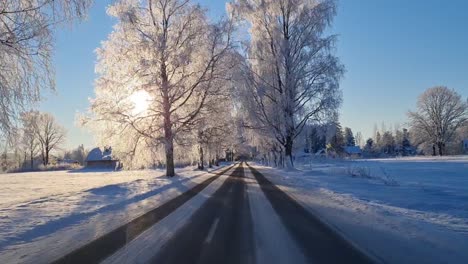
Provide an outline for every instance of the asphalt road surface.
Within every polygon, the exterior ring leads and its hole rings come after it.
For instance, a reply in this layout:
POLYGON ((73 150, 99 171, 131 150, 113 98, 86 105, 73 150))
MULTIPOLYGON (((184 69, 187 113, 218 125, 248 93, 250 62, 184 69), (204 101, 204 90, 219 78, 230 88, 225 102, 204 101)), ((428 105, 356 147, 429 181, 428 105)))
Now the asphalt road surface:
POLYGON ((252 219, 247 198, 246 185, 244 181, 244 169, 242 165, 239 165, 230 176, 215 193, 193 216, 190 223, 179 231, 151 261, 153 263, 227 263, 243 263, 247 264, 255 262, 255 248, 253 243, 252 230, 252 219))
POLYGON ((250 186, 258 185, 266 198, 263 202, 270 203, 279 220, 291 238, 287 245, 283 245, 278 241, 272 246, 268 247, 269 240, 287 240, 284 235, 276 236, 275 233, 280 230, 279 226, 271 228, 265 232, 255 232, 254 229, 269 224, 268 221, 275 221, 267 216, 253 219, 248 196, 245 170, 250 170, 241 163, 216 192, 193 216, 189 224, 180 230, 176 234, 151 261, 151 263, 173 263, 177 264, 194 263, 256 263, 260 262, 269 263, 296 263, 300 262, 309 263, 373 263, 370 259, 335 233, 294 200, 273 184, 264 175, 250 167, 256 181, 247 181, 250 186), (278 255, 274 258, 255 256, 261 247, 266 248, 261 255, 278 255), (264 236, 263 242, 254 236, 264 236), (254 222, 261 219, 266 223, 254 222), (297 248, 289 251, 288 247, 297 248))
POLYGON ((262 173, 242 162, 233 169, 225 169, 178 197, 104 236, 68 254, 54 263, 98 263, 112 255, 112 263, 172 263, 176 264, 199 263, 238 263, 245 264, 256 263, 260 264, 291 263, 357 263, 362 264, 375 262, 336 233, 306 209, 270 181, 262 173), (167 217, 175 216, 176 211, 183 212, 195 197, 205 197, 201 206, 193 209, 193 213, 187 214, 186 219, 174 233, 165 240, 161 239, 161 232, 145 232, 146 250, 138 242, 140 234, 158 226, 158 222, 167 217), (205 187, 213 185, 216 180, 221 187, 212 190, 211 195, 204 195, 205 187), (154 247, 148 244, 148 236, 150 241, 158 242, 162 246, 154 247), (131 248, 131 244, 138 249, 131 251, 122 251, 124 247, 131 248), (127 254, 140 254, 140 256, 132 256, 131 261, 127 254))

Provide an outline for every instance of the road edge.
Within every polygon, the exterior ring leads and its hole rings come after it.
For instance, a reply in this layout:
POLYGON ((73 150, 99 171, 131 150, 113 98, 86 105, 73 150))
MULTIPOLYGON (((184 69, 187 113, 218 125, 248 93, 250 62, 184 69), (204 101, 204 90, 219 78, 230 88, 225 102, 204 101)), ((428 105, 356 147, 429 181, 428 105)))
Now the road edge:
MULTIPOLYGON (((356 250, 358 251, 375 263, 382 264, 389 264, 377 255, 370 251, 370 250, 359 245, 348 237, 345 232, 335 225, 334 225, 314 209, 304 203, 294 194, 283 190, 283 192, 289 196, 307 210, 315 217, 325 226, 328 228, 341 239, 347 243, 356 250)), ((249 164, 246 163, 249 168, 255 170, 260 171, 254 168, 249 164)), ((275 182, 271 181, 276 186, 281 189, 275 182)), ((265 178, 265 173, 261 173, 265 178)))

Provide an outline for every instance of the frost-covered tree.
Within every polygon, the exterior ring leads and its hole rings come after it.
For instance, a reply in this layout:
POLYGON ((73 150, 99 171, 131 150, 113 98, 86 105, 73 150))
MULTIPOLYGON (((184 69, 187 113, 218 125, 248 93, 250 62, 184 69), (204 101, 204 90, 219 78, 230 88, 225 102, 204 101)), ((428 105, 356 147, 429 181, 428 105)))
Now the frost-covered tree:
POLYGON ((34 160, 39 151, 40 143, 37 136, 37 131, 38 125, 39 113, 35 111, 30 111, 21 114, 22 128, 22 143, 24 151, 27 155, 24 157, 28 156, 29 160, 29 166, 31 170, 34 169, 34 160))
POLYGON ((408 112, 408 116, 410 120, 411 130, 420 141, 422 143, 433 144, 435 153, 435 147, 437 147, 439 156, 445 155, 445 147, 454 137, 458 128, 459 128, 468 122, 468 100, 463 100, 461 96, 454 90, 442 86, 428 89, 419 97, 417 104, 417 110, 408 112))
POLYGON ((43 165, 45 166, 49 165, 50 153, 52 150, 56 150, 64 143, 66 132, 64 128, 60 125, 58 123, 53 115, 48 113, 39 113, 36 120, 35 125, 35 129, 37 139, 40 144, 40 148, 43 165))
POLYGON ((232 142, 233 130, 232 118, 227 117, 230 113, 223 108, 222 111, 217 114, 200 119, 195 129, 196 133, 197 150, 199 155, 198 164, 198 168, 202 170, 205 168, 205 162, 208 161, 209 167, 216 165, 223 151, 229 148, 230 143, 232 142))
POLYGON ((0 132, 7 133, 11 130, 14 122, 27 105, 37 102, 40 98, 40 91, 47 88, 55 89, 54 73, 52 65, 53 33, 56 25, 64 21, 71 21, 76 18, 83 18, 93 0, 1 0, 0 5, 0 132))
POLYGON ((357 132, 355 136, 355 143, 356 145, 361 147, 363 144, 363 137, 361 132, 357 132))
POLYGON ((144 141, 153 147, 164 146, 167 176, 174 176, 174 143, 178 136, 194 127, 210 96, 217 93, 220 88, 218 80, 225 78, 230 63, 225 63, 226 56, 232 48, 231 35, 231 23, 224 21, 214 24, 209 22, 204 9, 188 0, 118 0, 108 8, 108 14, 117 18, 118 22, 113 31, 97 52, 98 56, 97 71, 99 76, 96 82, 96 98, 92 101, 91 110, 95 121, 103 120, 119 128, 121 133, 134 136, 132 140, 136 142, 144 141))
POLYGON ((385 131, 382 136, 381 143, 381 151, 382 151, 387 154, 393 154, 395 149, 395 142, 393 134, 389 131, 385 131))
POLYGON ((236 16, 250 24, 250 42, 247 52, 247 71, 245 75, 251 92, 248 98, 253 101, 256 126, 260 126, 272 133, 272 138, 277 141, 283 147, 287 166, 293 166, 293 153, 294 141, 301 133, 306 124, 313 121, 321 121, 331 116, 341 103, 341 94, 339 88, 339 81, 343 74, 344 68, 333 54, 336 36, 327 36, 325 32, 336 14, 336 3, 332 0, 234 0, 230 6, 236 16))
POLYGON ((382 144, 382 137, 380 132, 378 130, 375 135, 374 144, 375 142, 374 146, 376 149, 380 149, 378 150, 379 152, 382 144))
POLYGON ((82 165, 84 165, 86 157, 87 154, 83 145, 81 144, 76 148, 70 151, 65 152, 64 154, 64 158, 66 159, 70 159, 78 162, 82 165))
MULTIPOLYGON (((231 77, 225 76, 228 78, 218 80, 219 89, 217 93, 209 96, 206 106, 201 111, 193 130, 195 134, 195 142, 197 142, 198 162, 199 169, 203 170, 205 165, 205 161, 208 161, 209 167, 213 165, 217 165, 222 152, 231 148, 234 141, 235 121, 233 114, 232 87, 231 77)), ((224 63, 232 63, 232 68, 235 68, 238 64, 234 60, 230 60, 224 63)))

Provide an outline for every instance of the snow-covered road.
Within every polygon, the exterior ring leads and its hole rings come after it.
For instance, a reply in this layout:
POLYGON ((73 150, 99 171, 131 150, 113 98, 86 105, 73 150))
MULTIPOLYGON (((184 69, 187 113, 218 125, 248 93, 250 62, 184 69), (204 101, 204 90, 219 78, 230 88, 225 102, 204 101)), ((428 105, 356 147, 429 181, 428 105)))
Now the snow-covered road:
POLYGON ((293 171, 280 170, 255 164, 253 168, 265 176, 252 174, 248 168, 232 170, 220 177, 188 168, 178 171, 179 176, 171 179, 160 177, 163 171, 109 172, 70 174, 59 172, 44 174, 14 174, 0 175, 0 181, 11 196, 18 192, 18 197, 6 197, 0 210, 0 263, 46 263, 86 244, 149 211, 162 205, 212 178, 209 183, 176 207, 174 211, 129 241, 104 262, 109 263, 143 263, 161 259, 172 259, 179 263, 186 263, 188 257, 201 260, 220 259, 221 253, 240 255, 245 254, 243 261, 254 263, 327 263, 331 258, 338 262, 341 256, 360 264, 362 255, 355 248, 361 249, 372 261, 388 263, 468 263, 468 157, 451 157, 447 158, 423 158, 372 160, 321 160, 297 164, 298 169, 293 171), (28 193, 24 186, 38 189, 28 193), (320 219, 326 225, 325 229, 315 219, 320 219), (317 242, 317 236, 322 233, 324 237, 317 242), (341 252, 336 257, 330 252, 341 252))
POLYGON ((201 192, 190 202, 186 203, 165 219, 155 225, 103 262, 108 263, 231 263, 256 264, 287 263, 357 263, 362 264, 375 262, 320 222, 309 212, 275 186, 256 170, 251 171, 250 167, 241 164, 201 192))

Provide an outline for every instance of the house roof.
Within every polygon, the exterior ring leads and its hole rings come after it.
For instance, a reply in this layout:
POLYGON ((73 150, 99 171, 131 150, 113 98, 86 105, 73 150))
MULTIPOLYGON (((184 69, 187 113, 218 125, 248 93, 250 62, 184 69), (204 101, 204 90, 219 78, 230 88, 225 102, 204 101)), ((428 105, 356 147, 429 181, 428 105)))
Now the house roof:
POLYGON ((362 152, 361 148, 358 146, 346 146, 345 145, 344 150, 347 154, 361 154, 362 152))
POLYGON ((100 161, 113 160, 112 152, 112 148, 111 147, 107 147, 102 149, 98 147, 93 149, 88 153, 86 160, 87 161, 100 161))

